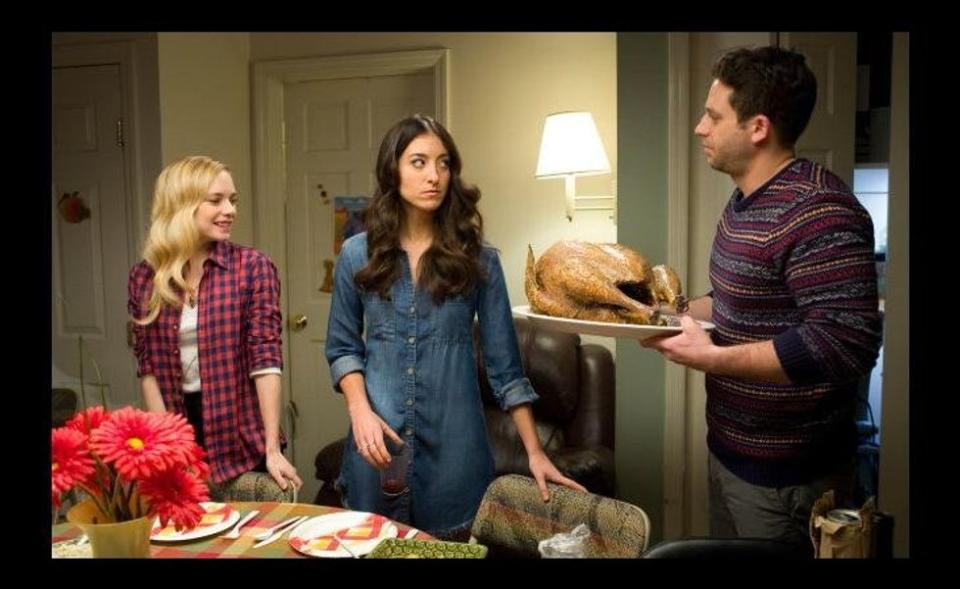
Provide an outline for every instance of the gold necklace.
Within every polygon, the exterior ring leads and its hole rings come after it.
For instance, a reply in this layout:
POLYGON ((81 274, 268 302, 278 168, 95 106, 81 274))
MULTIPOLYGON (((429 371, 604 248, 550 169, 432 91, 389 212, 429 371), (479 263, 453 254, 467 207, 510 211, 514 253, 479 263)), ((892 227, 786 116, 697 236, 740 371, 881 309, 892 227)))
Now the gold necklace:
POLYGON ((192 281, 188 281, 186 294, 187 302, 192 309, 196 306, 199 297, 199 293, 200 281, 197 281, 196 287, 192 283, 192 281))

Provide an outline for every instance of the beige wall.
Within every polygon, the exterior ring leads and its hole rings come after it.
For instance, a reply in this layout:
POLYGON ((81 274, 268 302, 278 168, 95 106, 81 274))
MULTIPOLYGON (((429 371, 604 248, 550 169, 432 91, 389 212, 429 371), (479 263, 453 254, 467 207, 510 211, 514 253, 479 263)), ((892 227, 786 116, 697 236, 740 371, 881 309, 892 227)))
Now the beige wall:
MULTIPOLYGON (((464 158, 464 178, 482 188, 481 208, 488 240, 500 249, 512 305, 526 304, 522 277, 528 242, 538 254, 559 239, 574 238, 597 241, 616 241, 616 226, 605 212, 578 211, 572 223, 564 217, 563 180, 536 180, 534 176, 543 119, 548 113, 564 110, 588 110, 593 113, 611 163, 612 174, 577 180, 578 194, 610 194, 616 177, 616 35, 612 33, 573 34, 569 33, 455 33, 327 34, 323 33, 255 33, 250 36, 250 59, 254 60, 383 52, 414 49, 447 48, 451 50, 449 95, 450 129, 464 158)), ((610 347, 614 340, 601 340, 610 347)))
POLYGON ((240 211, 232 239, 239 243, 253 245, 253 190, 251 172, 250 119, 250 84, 249 80, 250 36, 245 33, 158 33, 159 80, 162 160, 164 165, 185 155, 204 154, 224 162, 231 168, 241 200, 240 211))

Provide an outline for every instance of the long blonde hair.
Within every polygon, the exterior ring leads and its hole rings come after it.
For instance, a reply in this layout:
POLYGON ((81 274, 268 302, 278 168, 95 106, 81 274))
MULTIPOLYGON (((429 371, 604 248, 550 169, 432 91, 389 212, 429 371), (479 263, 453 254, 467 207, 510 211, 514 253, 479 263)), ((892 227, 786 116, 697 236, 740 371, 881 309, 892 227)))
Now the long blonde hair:
POLYGON ((177 294, 174 285, 183 293, 188 288, 184 274, 184 270, 191 256, 200 244, 200 235, 194 220, 195 211, 206 199, 210 187, 221 172, 229 170, 226 165, 207 156, 188 156, 170 164, 161 172, 156 181, 151 218, 151 224, 144 248, 143 257, 154 270, 153 289, 148 305, 148 315, 142 320, 134 319, 138 324, 145 325, 152 323, 158 316, 164 304, 179 308, 183 303, 182 296, 177 294))

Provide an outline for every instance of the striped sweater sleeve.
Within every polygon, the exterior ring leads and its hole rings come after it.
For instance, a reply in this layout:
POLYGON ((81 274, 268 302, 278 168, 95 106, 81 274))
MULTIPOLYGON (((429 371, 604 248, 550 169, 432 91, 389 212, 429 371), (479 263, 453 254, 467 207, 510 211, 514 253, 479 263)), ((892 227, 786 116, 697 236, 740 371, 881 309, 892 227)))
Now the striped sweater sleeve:
POLYGON ((874 257, 873 228, 869 215, 851 196, 815 199, 796 213, 793 223, 796 231, 791 233, 795 240, 786 251, 783 265, 786 282, 803 317, 800 324, 777 335, 773 340, 776 352, 787 375, 796 385, 820 381, 843 382, 856 379, 869 373, 877 358, 882 338, 874 257))

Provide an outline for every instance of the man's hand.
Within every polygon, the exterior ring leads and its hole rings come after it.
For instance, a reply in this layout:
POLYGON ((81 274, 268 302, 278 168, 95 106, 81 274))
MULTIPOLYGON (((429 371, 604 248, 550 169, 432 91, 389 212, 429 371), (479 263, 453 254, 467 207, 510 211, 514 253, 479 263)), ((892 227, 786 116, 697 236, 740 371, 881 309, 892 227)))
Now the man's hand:
POLYGON ((691 316, 685 315, 681 317, 682 332, 672 336, 656 336, 640 340, 640 344, 644 347, 657 350, 669 360, 685 366, 706 372, 710 372, 717 349, 707 332, 691 316))

